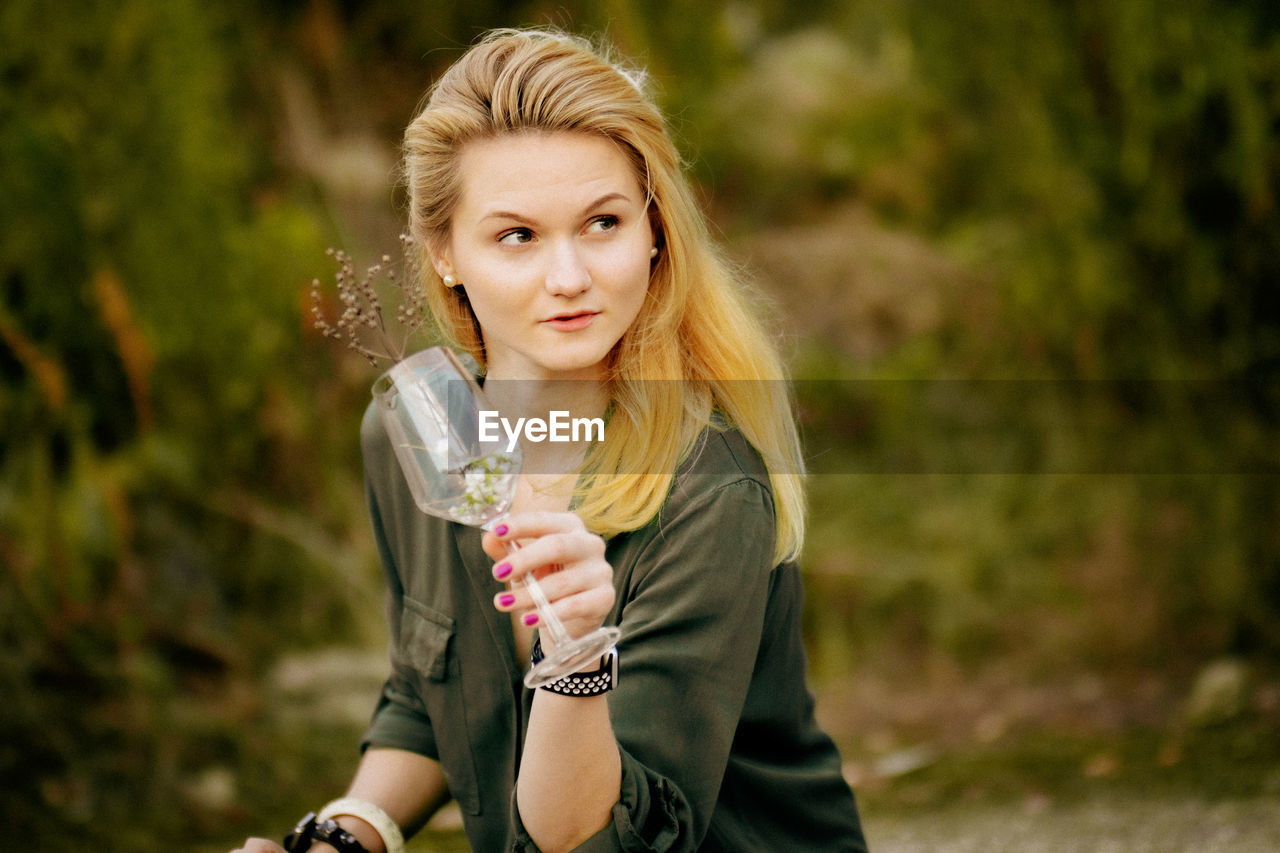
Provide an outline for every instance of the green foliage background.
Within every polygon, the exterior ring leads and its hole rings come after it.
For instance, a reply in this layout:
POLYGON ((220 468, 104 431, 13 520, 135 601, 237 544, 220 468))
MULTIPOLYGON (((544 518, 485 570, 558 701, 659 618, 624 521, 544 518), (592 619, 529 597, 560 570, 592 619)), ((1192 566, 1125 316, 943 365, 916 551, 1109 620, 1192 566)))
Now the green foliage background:
POLYGON ((381 643, 380 592, 360 494, 357 428, 372 372, 309 328, 308 282, 330 276, 329 244, 372 260, 395 245, 400 209, 393 178, 395 141, 429 82, 483 28, 537 22, 605 35, 648 69, 723 238, 756 274, 804 379, 797 392, 820 472, 812 478, 813 533, 806 557, 815 674, 832 692, 869 674, 926 681, 939 666, 973 673, 999 667, 1032 682, 1084 670, 1157 673, 1176 681, 1220 654, 1267 662, 1280 650, 1280 216, 1280 22, 1267 0, 994 3, 773 2, 433 3, 306 0, 211 5, 188 0, 9 0, 0 9, 0 688, 0 820, 34 849, 140 849, 246 833, 339 785, 354 756, 349 734, 280 718, 267 678, 283 650, 381 643), (201 793, 211 768, 232 774, 234 797, 201 793), (920 394, 941 387, 963 392, 922 406, 920 394))

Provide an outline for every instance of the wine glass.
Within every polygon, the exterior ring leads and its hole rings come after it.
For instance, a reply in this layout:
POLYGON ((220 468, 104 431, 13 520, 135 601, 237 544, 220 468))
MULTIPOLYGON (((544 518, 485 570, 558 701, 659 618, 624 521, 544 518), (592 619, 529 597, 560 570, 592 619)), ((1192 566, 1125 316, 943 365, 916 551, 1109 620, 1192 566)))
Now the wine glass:
MULTIPOLYGON (((434 346, 403 359, 376 380, 373 391, 379 413, 417 506, 427 514, 487 530, 497 526, 509 511, 521 469, 521 455, 518 445, 509 449, 500 442, 480 441, 479 412, 493 410, 476 382, 450 349, 434 346)), ((616 644, 621 632, 615 627, 602 627, 582 637, 572 638, 553 611, 534 575, 526 574, 522 581, 537 609, 540 625, 554 643, 555 650, 527 672, 523 682, 532 689, 576 671, 605 653, 616 644)), ((509 551, 519 547, 511 541, 509 551)))

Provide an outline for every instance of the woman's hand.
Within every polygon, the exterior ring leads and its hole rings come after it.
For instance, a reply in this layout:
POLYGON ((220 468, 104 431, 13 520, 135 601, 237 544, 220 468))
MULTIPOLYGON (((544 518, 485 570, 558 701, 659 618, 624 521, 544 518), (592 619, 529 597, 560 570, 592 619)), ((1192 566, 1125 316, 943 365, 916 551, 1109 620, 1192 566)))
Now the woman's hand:
POLYGON ((285 853, 284 848, 277 843, 263 838, 251 838, 245 841, 244 846, 235 850, 230 853, 285 853))
MULTIPOLYGON (((277 843, 264 838, 251 838, 246 841, 244 846, 230 852, 232 853, 286 853, 283 847, 277 843)), ((325 853, 334 849, 326 843, 315 842, 309 849, 312 853, 325 853)))
POLYGON ((500 611, 519 614, 526 625, 537 626, 534 603, 520 581, 531 572, 536 577, 554 612, 571 636, 580 637, 600 627, 612 608, 615 597, 612 566, 605 560, 605 544, 601 537, 589 531, 573 512, 527 512, 509 515, 500 526, 484 535, 483 548, 495 560, 494 575, 498 580, 513 582, 511 588, 495 596, 495 605, 500 611), (519 549, 508 551, 508 543, 519 542, 519 549))

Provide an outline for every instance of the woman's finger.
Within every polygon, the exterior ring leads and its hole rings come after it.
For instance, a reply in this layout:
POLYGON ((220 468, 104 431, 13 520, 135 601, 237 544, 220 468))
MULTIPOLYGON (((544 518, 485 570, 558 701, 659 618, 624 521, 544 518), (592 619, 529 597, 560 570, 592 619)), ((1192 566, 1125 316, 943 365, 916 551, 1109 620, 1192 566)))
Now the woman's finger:
MULTIPOLYGON (((607 591, 611 599, 613 591, 612 570, 608 563, 601 561, 591 561, 539 576, 539 585, 549 601, 558 604, 562 599, 596 590, 607 591)), ((535 603, 523 585, 518 584, 494 595, 494 604, 499 609, 508 612, 516 612, 533 609, 535 603)))
POLYGON ((230 852, 233 853, 284 853, 284 848, 278 844, 267 839, 259 838, 248 838, 243 847, 230 852))
POLYGON ((515 582, 532 573, 541 578, 547 568, 558 566, 568 568, 591 561, 603 561, 605 551, 603 540, 585 530, 575 533, 552 533, 524 543, 516 550, 501 554, 493 568, 494 578, 500 581, 515 582))
MULTIPOLYGON (((551 612, 555 615, 571 636, 581 636, 599 627, 611 611, 615 598, 615 591, 611 586, 593 586, 553 600, 550 606, 551 612)), ((542 615, 535 608, 527 593, 520 590, 501 594, 495 598, 495 606, 500 610, 513 613, 525 624, 531 627, 540 626, 542 615)))
POLYGON ((492 530, 485 533, 481 543, 487 554, 497 561, 506 555, 510 543, 523 541, 557 533, 587 532, 580 518, 572 512, 557 512, 537 511, 510 515, 492 530))

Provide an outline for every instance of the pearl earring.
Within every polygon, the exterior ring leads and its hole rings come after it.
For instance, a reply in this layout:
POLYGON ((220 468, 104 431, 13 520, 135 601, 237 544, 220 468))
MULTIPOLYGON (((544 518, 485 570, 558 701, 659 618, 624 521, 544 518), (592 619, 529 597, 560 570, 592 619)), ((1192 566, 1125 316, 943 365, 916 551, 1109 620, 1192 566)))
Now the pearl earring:
POLYGON ((659 250, 656 245, 651 248, 650 255, 651 258, 655 258, 659 255, 659 250))
POLYGON ((443 284, 447 287, 452 289, 457 286, 458 282, 454 275, 450 274, 445 274, 442 278, 443 284))

